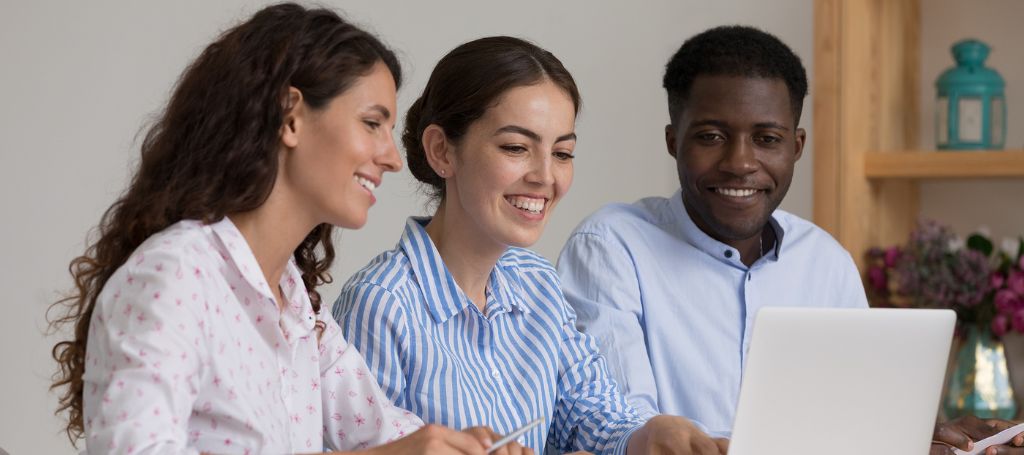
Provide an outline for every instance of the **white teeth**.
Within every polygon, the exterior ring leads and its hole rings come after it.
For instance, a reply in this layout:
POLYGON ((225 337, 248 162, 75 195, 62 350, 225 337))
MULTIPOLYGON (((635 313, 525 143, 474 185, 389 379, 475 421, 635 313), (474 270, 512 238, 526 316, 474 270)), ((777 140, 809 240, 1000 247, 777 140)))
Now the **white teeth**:
POLYGON ((376 186, 373 182, 367 179, 361 177, 357 175, 353 178, 362 186, 372 192, 375 190, 376 186))
POLYGON ((521 197, 511 197, 505 199, 515 207, 537 214, 541 212, 544 209, 545 199, 537 199, 521 197))
POLYGON ((714 188, 717 193, 732 197, 746 197, 754 194, 759 190, 749 189, 744 189, 722 188, 714 188))

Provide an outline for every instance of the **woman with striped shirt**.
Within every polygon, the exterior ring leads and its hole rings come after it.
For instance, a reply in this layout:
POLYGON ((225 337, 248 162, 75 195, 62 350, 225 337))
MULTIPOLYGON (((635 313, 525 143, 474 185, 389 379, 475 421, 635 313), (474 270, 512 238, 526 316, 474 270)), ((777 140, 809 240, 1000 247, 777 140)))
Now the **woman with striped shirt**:
POLYGON ((571 184, 580 96, 572 77, 554 55, 526 41, 507 37, 488 37, 461 45, 440 60, 422 95, 409 110, 402 139, 413 176, 430 187, 439 204, 432 218, 410 218, 396 248, 381 254, 348 281, 333 310, 348 339, 362 352, 387 396, 425 421, 458 428, 484 424, 503 435, 540 416, 546 422, 523 435, 524 450, 541 452, 546 444, 559 452, 582 450, 604 453, 684 453, 717 454, 725 451, 682 417, 638 415, 625 401, 591 338, 575 329, 575 315, 564 300, 554 268, 542 257, 526 249, 539 238, 551 212, 571 184))

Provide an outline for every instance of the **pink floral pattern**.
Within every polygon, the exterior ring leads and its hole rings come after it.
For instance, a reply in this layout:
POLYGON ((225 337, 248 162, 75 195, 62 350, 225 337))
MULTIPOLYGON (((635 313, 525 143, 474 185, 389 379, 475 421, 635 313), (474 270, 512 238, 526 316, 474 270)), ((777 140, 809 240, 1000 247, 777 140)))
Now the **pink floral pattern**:
POLYGON ((321 451, 326 446, 339 451, 376 446, 417 430, 423 423, 415 416, 392 405, 367 370, 363 357, 345 341, 338 326, 326 311, 315 315, 296 265, 290 262, 279 285, 288 303, 280 311, 246 241, 228 218, 208 226, 196 221, 182 221, 148 239, 106 283, 93 312, 87 346, 84 397, 87 449, 91 452, 150 453, 275 453, 321 451), (392 422, 388 425, 365 425, 366 420, 392 422), (318 343, 317 320, 325 326, 318 343))

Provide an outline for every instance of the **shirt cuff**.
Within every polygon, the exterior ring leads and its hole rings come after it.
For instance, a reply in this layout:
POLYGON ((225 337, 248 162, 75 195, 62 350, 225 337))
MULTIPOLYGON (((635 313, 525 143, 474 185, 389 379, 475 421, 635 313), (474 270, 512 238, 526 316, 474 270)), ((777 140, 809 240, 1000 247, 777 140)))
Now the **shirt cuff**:
POLYGON ((628 430, 621 434, 613 449, 613 453, 616 455, 625 455, 627 452, 628 445, 634 433, 642 427, 646 423, 646 419, 643 422, 628 430))

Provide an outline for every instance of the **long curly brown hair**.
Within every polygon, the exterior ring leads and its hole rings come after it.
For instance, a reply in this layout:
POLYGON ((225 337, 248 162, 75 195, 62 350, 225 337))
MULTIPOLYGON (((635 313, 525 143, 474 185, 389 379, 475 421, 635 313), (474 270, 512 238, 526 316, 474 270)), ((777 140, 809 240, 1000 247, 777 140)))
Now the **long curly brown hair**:
MULTIPOLYGON (((56 331, 70 324, 74 329, 73 338, 56 344, 51 353, 60 366, 50 389, 62 389, 56 414, 68 413, 66 432, 73 445, 83 436, 83 376, 90 321, 98 295, 108 280, 146 238, 185 218, 214 223, 228 214, 254 210, 267 200, 276 179, 280 142, 279 133, 285 114, 282 102, 289 87, 296 87, 310 107, 320 110, 379 62, 387 65, 398 87, 402 74, 395 54, 375 37, 346 21, 334 12, 286 3, 263 8, 247 21, 221 34, 181 75, 162 115, 150 126, 141 145, 141 162, 127 190, 103 215, 97 228, 99 238, 68 266, 74 282, 73 292, 50 307, 62 310, 50 323, 56 331)), ((293 253, 315 311, 319 312, 321 299, 315 287, 331 281, 328 271, 335 255, 331 240, 332 226, 323 223, 312 230, 293 253)))

